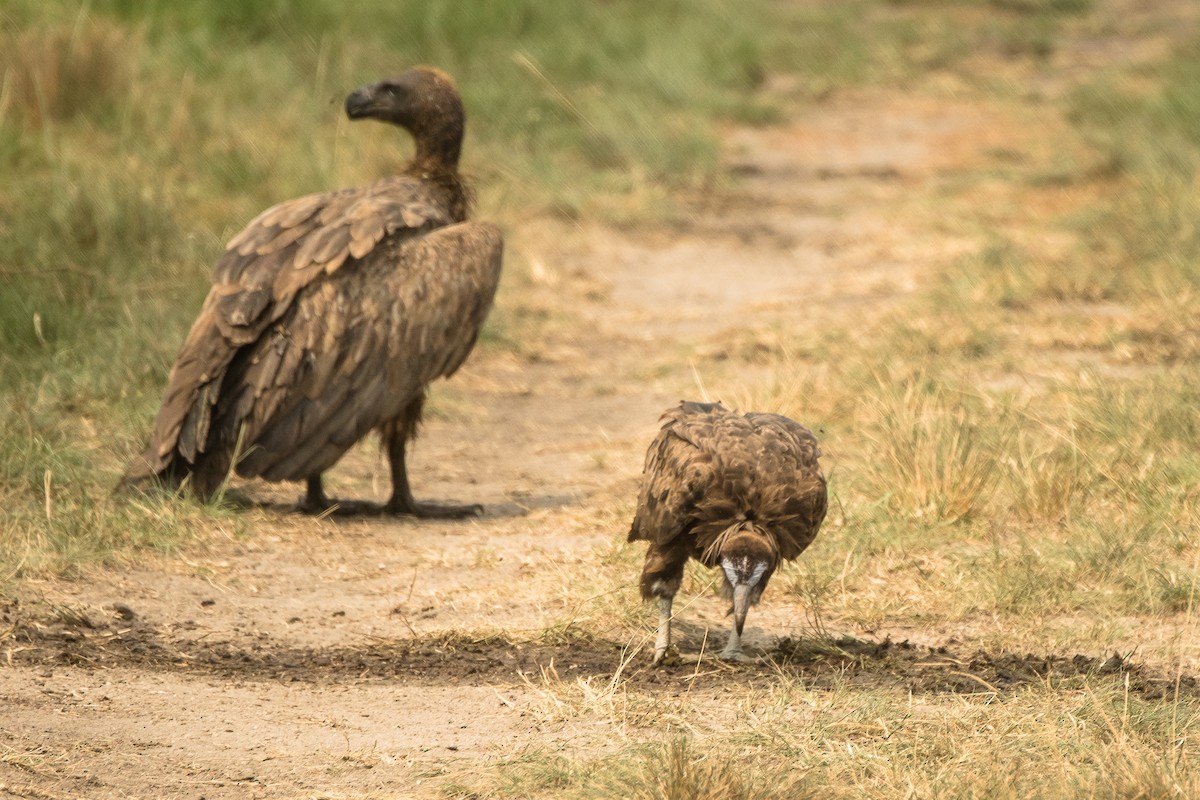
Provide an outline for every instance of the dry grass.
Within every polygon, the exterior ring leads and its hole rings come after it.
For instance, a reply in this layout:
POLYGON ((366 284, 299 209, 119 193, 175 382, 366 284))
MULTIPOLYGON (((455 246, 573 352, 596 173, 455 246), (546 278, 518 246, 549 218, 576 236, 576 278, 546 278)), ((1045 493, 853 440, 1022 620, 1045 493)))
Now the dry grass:
POLYGON ((1006 460, 1007 484, 1011 495, 1013 512, 1023 519, 1054 524, 1070 524, 1085 503, 1089 492, 1094 487, 1094 473, 1084 468, 1087 456, 1074 441, 1049 440, 1038 431, 1023 431, 1016 438, 1006 460))
POLYGON ((82 114, 102 110, 115 111, 129 98, 141 43, 140 34, 123 25, 81 11, 73 22, 0 33, 0 124, 12 117, 35 129, 82 114))
POLYGON ((864 489, 868 496, 884 498, 890 511, 905 517, 951 523, 966 521, 983 510, 1000 475, 1000 459, 1009 447, 1012 434, 1003 403, 941 386, 921 373, 880 377, 874 391, 865 397, 864 416, 874 423, 865 443, 872 453, 873 466, 864 489))
POLYGON ((717 752, 696 745, 684 737, 645 747, 635 754, 613 762, 604 769, 595 784, 587 788, 588 796, 627 797, 633 800, 704 800, 708 798, 729 798, 733 800, 772 800, 776 798, 803 798, 820 796, 815 788, 805 788, 801 776, 778 765, 765 769, 752 761, 748 763, 733 753, 717 752))
MULTIPOLYGON (((825 797, 1112 798, 1187 798, 1200 788, 1193 766, 1198 718, 1196 700, 1142 701, 1124 691, 1096 684, 1066 693, 1045 685, 1002 697, 982 686, 975 697, 907 696, 859 685, 814 692, 782 677, 769 689, 691 693, 680 703, 658 698, 654 728, 598 732, 579 741, 573 757, 534 748, 495 765, 491 780, 461 779, 444 792, 450 796, 703 798, 708 797, 825 797)), ((610 709, 604 703, 581 711, 594 725, 608 722, 610 709)))

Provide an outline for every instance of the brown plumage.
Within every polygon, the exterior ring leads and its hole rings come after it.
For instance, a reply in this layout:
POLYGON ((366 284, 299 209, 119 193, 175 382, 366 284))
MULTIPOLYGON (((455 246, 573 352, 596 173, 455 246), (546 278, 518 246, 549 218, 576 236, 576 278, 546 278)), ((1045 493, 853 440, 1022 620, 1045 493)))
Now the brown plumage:
POLYGON ((661 662, 670 644, 671 604, 681 582, 685 562, 693 557, 708 567, 721 566, 725 580, 724 590, 732 600, 733 628, 722 658, 741 659, 741 636, 748 606, 757 603, 781 559, 792 560, 808 547, 820 528, 827 509, 826 484, 818 462, 820 450, 813 434, 798 423, 777 414, 731 412, 718 403, 684 402, 664 414, 662 428, 648 449, 639 501, 628 539, 650 542, 640 583, 643 598, 659 597, 660 619, 654 661, 661 662))
POLYGON ((296 198, 264 211, 229 242, 215 269, 213 285, 173 367, 147 450, 129 466, 124 484, 158 480, 177 486, 187 479, 198 497, 209 498, 230 472, 274 481, 307 480, 306 507, 317 511, 329 507, 320 476, 369 430, 380 430, 391 462, 393 494, 385 510, 418 515, 455 516, 478 511, 476 506, 437 507, 414 502, 405 471, 405 446, 415 434, 428 382, 454 373, 470 352, 493 300, 500 273, 503 238, 490 223, 466 222, 470 196, 457 170, 465 116, 453 81, 441 71, 420 67, 353 92, 345 102, 350 119, 373 118, 408 129, 417 146, 413 161, 399 174, 368 185, 296 198))

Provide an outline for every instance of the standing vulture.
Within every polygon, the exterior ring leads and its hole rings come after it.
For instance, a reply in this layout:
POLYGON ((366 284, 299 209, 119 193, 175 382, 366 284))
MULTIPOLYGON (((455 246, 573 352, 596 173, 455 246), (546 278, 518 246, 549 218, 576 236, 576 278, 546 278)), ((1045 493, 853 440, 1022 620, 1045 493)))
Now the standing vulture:
POLYGON ((643 598, 659 597, 660 617, 653 663, 662 661, 670 645, 671 606, 689 556, 709 567, 723 568, 725 596, 732 598, 733 628, 721 658, 742 661, 741 638, 748 607, 757 603, 781 559, 794 560, 815 538, 828 509, 826 484, 818 462, 820 450, 813 434, 798 423, 777 414, 731 412, 718 403, 685 402, 663 414, 664 425, 648 449, 639 501, 628 539, 649 541, 640 587, 643 598))
POLYGON ((208 499, 230 473, 276 481, 306 480, 305 509, 320 511, 332 505, 322 489, 322 474, 370 430, 379 429, 391 463, 392 493, 385 512, 450 518, 479 512, 479 506, 436 506, 414 502, 406 474, 405 447, 416 431, 429 382, 456 371, 471 350, 497 290, 503 241, 496 225, 465 221, 471 197, 457 169, 464 128, 464 108, 451 77, 433 68, 419 67, 352 92, 344 104, 349 119, 372 118, 407 129, 415 141, 415 158, 398 174, 363 186, 300 197, 267 209, 231 240, 215 268, 213 285, 172 369, 148 448, 130 466, 122 483, 132 485, 158 480, 177 487, 187 479, 197 497, 208 499))

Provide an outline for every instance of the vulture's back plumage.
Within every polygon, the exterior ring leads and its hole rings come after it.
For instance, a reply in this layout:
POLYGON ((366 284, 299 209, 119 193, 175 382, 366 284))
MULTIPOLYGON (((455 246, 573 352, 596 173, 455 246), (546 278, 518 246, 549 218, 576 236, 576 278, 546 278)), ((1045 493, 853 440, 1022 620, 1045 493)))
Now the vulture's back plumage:
POLYGON ((294 198, 264 211, 230 241, 215 269, 213 285, 173 367, 148 449, 131 465, 125 481, 135 482, 154 477, 177 483, 189 475, 196 493, 206 498, 230 472, 274 480, 316 480, 327 469, 370 430, 378 428, 402 441, 412 437, 427 383, 455 371, 470 352, 492 302, 501 270, 502 236, 494 224, 466 221, 468 196, 456 170, 462 131, 461 103, 450 79, 435 70, 419 69, 356 92, 346 103, 351 117, 372 116, 407 127, 417 142, 416 159, 403 173, 364 186, 294 198), (395 95, 402 90, 411 96, 402 102, 395 95))
POLYGON ((716 539, 737 520, 753 521, 771 532, 781 559, 794 559, 812 542, 825 516, 827 504, 825 481, 820 469, 818 443, 810 431, 784 416, 765 413, 736 414, 715 403, 685 402, 664 414, 662 428, 648 449, 639 501, 628 539, 649 541, 660 547, 685 546, 708 566, 714 565, 716 539))

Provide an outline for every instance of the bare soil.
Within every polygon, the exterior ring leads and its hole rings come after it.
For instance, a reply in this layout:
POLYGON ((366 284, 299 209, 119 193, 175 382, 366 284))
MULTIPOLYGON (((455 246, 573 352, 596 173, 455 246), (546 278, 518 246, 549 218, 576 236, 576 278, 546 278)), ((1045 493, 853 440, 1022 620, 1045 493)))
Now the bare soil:
MULTIPOLYGON (((895 688, 897 694, 1000 694, 1047 681, 1111 680, 1147 697, 1197 692, 1196 682, 1103 654, 985 652, 945 632, 843 631, 821 638, 805 623, 804 605, 777 592, 752 612, 747 642, 764 662, 735 668, 710 659, 647 667, 649 626, 632 640, 618 624, 607 637, 559 623, 592 612, 567 590, 623 541, 644 453, 662 409, 701 392, 688 354, 718 350, 740 332, 767 335, 773 326, 854 325, 918 287, 928 271, 982 245, 988 231, 940 215, 928 198, 1000 148, 1033 147, 1047 131, 1011 110, 956 103, 952 92, 925 98, 862 89, 802 107, 784 127, 728 131, 725 157, 731 186, 694 198, 686 223, 664 229, 624 231, 537 221, 512 234, 512 276, 498 303, 513 325, 543 325, 527 348, 485 344, 436 397, 410 469, 419 498, 481 502, 485 516, 460 522, 305 517, 288 510, 301 488, 246 482, 235 487, 248 505, 226 535, 216 530, 182 554, 89 573, 77 579, 32 582, 0 608, 0 796, 66 798, 426 796, 487 762, 516 757, 534 742, 570 753, 590 740, 590 722, 541 714, 545 680, 626 681, 639 691, 716 706, 731 684, 767 686, 788 676, 816 689, 845 684, 895 688)), ((387 493, 385 464, 374 448, 364 445, 328 475, 335 495, 382 499, 387 493)), ((726 634, 721 602, 701 598, 680 615, 681 651, 696 653, 726 634)), ((636 565, 619 591, 634 603, 636 565)), ((1020 227, 1020 211, 995 224, 1020 227)))

